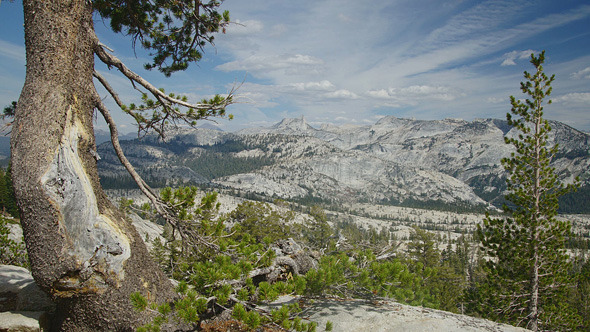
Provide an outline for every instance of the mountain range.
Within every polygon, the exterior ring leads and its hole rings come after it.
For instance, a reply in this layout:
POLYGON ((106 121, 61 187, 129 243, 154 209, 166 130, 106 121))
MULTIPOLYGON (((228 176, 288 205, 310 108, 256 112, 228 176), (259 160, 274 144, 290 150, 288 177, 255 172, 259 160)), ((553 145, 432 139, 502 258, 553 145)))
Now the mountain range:
MULTIPOLYGON (((319 129, 311 126, 302 118, 288 118, 270 127, 252 128, 233 133, 203 128, 177 128, 169 130, 165 142, 154 135, 120 142, 127 156, 152 186, 192 184, 215 187, 241 194, 287 199, 307 203, 323 203, 338 207, 357 202, 430 208, 481 209, 503 205, 506 175, 500 159, 511 156, 514 148, 504 143, 504 137, 512 137, 517 134, 503 120, 483 119, 468 121, 454 119, 428 120, 401 119, 389 115, 372 125, 361 126, 347 125, 342 126, 324 125, 319 129)), ((590 135, 559 122, 551 121, 550 144, 559 143, 559 151, 552 164, 561 180, 569 184, 578 176, 582 185, 577 193, 566 196, 559 204, 565 212, 590 212, 590 135)), ((135 186, 115 155, 109 142, 98 145, 99 169, 103 185, 108 188, 131 188, 135 186)))

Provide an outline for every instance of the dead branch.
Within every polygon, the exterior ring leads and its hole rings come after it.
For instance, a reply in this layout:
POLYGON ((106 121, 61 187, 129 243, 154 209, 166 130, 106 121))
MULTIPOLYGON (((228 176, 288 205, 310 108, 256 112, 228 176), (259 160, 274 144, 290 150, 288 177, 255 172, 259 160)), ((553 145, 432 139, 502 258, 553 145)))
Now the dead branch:
MULTIPOLYGON (((118 138, 118 131, 115 123, 108 109, 104 104, 98 95, 95 96, 95 106, 102 114, 109 127, 111 135, 111 141, 116 154, 123 165, 141 190, 150 201, 159 215, 172 226, 174 230, 178 232, 186 246, 200 245, 219 252, 219 246, 215 244, 213 238, 203 236, 196 230, 186 225, 176 217, 173 211, 173 207, 168 206, 165 202, 160 199, 137 172, 133 166, 126 157, 123 151, 118 138)), ((105 82, 108 87, 108 82, 105 82)))

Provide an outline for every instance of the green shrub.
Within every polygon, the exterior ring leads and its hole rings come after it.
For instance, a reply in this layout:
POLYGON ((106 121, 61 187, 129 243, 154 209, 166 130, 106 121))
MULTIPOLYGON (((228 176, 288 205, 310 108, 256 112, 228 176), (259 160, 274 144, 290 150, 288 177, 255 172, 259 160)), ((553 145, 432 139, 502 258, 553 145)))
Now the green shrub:
POLYGON ((13 223, 13 221, 6 218, 0 215, 0 264, 13 265, 28 268, 28 258, 26 253, 26 249, 23 241, 18 242, 10 238, 10 229, 8 226, 9 223, 13 223))

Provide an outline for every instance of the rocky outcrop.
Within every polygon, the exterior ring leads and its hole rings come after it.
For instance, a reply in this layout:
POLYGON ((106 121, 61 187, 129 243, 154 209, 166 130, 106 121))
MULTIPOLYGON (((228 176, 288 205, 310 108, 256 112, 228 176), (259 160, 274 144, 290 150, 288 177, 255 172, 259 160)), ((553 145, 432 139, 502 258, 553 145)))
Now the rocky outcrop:
MULTIPOLYGON (((505 173, 500 160, 510 155, 514 148, 505 144, 504 138, 516 135, 504 120, 480 119, 468 121, 454 119, 430 120, 401 119, 391 116, 383 118, 373 125, 361 126, 343 126, 325 125, 318 129, 311 127, 304 118, 286 119, 271 127, 246 129, 236 133, 227 133, 216 130, 200 129, 177 129, 169 133, 165 144, 151 136, 123 143, 123 147, 132 163, 149 179, 161 183, 203 183, 211 180, 215 184, 248 192, 289 199, 323 199, 339 204, 347 202, 369 202, 373 204, 416 206, 429 206, 427 202, 459 206, 493 204, 505 194, 505 173), (207 180, 201 175, 208 171, 207 180), (211 167, 217 171, 212 176, 211 167)), ((558 122, 551 121, 552 130, 549 141, 559 143, 560 151, 552 165, 562 181, 571 182, 578 175, 590 188, 590 135, 558 122)), ((123 178, 126 174, 108 145, 101 145, 99 152, 103 158, 99 163, 101 175, 118 179, 123 178)))
POLYGON ((30 273, 27 269, 21 267, 6 265, 0 265, 0 331, 38 331, 45 330, 48 326, 49 318, 55 307, 53 303, 49 298, 35 283, 30 273))
POLYGON ((382 159, 358 150, 353 150, 325 155, 316 155, 306 158, 281 162, 252 173, 238 174, 215 181, 220 184, 239 189, 262 193, 270 197, 296 198, 313 197, 336 202, 356 202, 362 199, 372 202, 381 202, 402 203, 408 199, 419 201, 437 201, 454 204, 486 205, 487 203, 475 194, 467 184, 449 175, 433 170, 402 165, 394 161, 382 159))
POLYGON ((48 331, 48 316, 46 312, 35 312, 28 311, 24 312, 0 312, 0 332, 29 332, 48 331))
MULTIPOLYGON (((396 331, 413 332, 435 331, 440 332, 524 332, 528 330, 483 319, 466 316, 443 311, 420 307, 415 307, 401 304, 390 301, 377 301, 330 299, 325 299, 304 303, 302 315, 308 320, 318 323, 318 330, 322 331, 329 320, 332 324, 334 331, 359 332, 371 331, 378 332, 396 331)), ((287 297, 282 297, 269 308, 277 307, 283 304, 299 301, 299 298, 287 297)))
POLYGON ((162 242, 165 240, 161 236, 163 232, 164 227, 148 220, 143 219, 134 213, 129 213, 128 216, 131 220, 133 225, 136 229, 141 237, 144 241, 149 251, 153 248, 153 241, 157 238, 162 242))
POLYGON ((0 311, 53 311, 54 305, 49 298, 35 283, 30 273, 27 269, 20 267, 8 265, 0 265, 0 311))

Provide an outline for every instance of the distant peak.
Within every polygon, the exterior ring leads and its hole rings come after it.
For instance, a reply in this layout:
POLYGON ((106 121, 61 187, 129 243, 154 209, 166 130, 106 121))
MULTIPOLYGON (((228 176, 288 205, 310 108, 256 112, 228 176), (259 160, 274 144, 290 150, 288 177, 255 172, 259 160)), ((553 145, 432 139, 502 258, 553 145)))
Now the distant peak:
POLYGON ((279 126, 280 124, 297 123, 307 123, 304 116, 303 115, 297 118, 285 118, 280 121, 282 122, 279 122, 279 126))
POLYGON ((315 129, 309 125, 305 120, 304 116, 297 118, 285 118, 280 122, 271 128, 281 130, 286 130, 292 132, 307 132, 315 129))
POLYGON ((376 126, 389 125, 396 124, 394 125, 399 125, 413 121, 413 120, 398 118, 394 116, 390 115, 392 116, 386 116, 378 120, 375 124, 376 126))
POLYGON ((200 129, 206 129, 219 131, 223 131, 224 130, 215 125, 209 122, 207 122, 197 127, 200 129))

